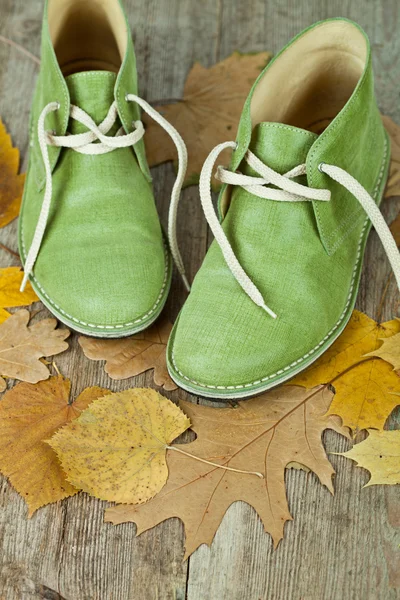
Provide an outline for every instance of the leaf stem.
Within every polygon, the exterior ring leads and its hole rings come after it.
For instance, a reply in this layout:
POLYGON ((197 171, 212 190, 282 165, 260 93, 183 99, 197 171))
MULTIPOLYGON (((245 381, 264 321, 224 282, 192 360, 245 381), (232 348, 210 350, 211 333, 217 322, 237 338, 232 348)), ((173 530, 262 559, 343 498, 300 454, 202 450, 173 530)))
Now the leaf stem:
POLYGON ((7 252, 15 257, 19 260, 20 260, 20 257, 18 253, 12 250, 6 246, 4 244, 0 243, 0 248, 6 252, 7 252))
POLYGON ((191 454, 175 446, 168 446, 167 444, 166 449, 176 451, 187 456, 196 460, 215 467, 234 472, 238 473, 254 475, 260 478, 264 479, 264 475, 262 473, 258 472, 243 470, 233 468, 206 460, 191 454))

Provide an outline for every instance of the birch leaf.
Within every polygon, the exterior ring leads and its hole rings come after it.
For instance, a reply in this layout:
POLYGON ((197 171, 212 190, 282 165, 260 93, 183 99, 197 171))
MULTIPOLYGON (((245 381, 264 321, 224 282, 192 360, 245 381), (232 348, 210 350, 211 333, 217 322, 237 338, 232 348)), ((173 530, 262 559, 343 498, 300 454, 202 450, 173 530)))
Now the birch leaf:
POLYGON ((164 485, 168 476, 168 469, 166 461, 166 447, 190 426, 190 422, 181 409, 172 402, 151 389, 136 388, 108 395, 93 403, 78 419, 56 433, 48 443, 56 451, 71 484, 101 499, 126 503, 130 502, 139 503, 144 502, 156 494, 164 485))

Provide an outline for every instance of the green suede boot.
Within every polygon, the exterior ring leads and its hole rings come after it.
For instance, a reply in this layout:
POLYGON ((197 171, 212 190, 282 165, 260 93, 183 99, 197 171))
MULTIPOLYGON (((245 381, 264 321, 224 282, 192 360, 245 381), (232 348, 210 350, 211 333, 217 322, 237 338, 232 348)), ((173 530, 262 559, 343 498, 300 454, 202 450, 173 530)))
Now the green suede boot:
POLYGON ((377 206, 381 200, 387 176, 390 156, 389 140, 375 102, 369 41, 361 28, 348 20, 334 19, 315 24, 295 38, 265 69, 255 83, 245 104, 239 125, 236 143, 221 144, 212 151, 204 166, 200 181, 201 201, 215 239, 193 284, 191 293, 176 322, 168 347, 168 366, 171 375, 178 385, 195 394, 225 399, 251 396, 288 380, 316 360, 334 341, 345 327, 355 304, 364 250, 371 222, 380 236, 399 283, 400 279, 400 259, 396 245, 377 206), (210 179, 219 153, 228 146, 234 150, 229 171, 220 167, 216 175, 224 184, 219 200, 220 218, 214 213, 210 191, 210 179))
POLYGON ((186 149, 178 133, 144 101, 138 97, 135 56, 129 29, 120 1, 78 0, 47 0, 44 14, 40 71, 31 114, 30 157, 19 228, 20 252, 25 269, 24 285, 29 278, 40 299, 58 319, 75 329, 89 335, 106 337, 127 336, 148 327, 159 315, 167 298, 171 279, 170 252, 164 238, 156 210, 143 141, 144 129, 140 119, 140 106, 161 124, 171 136, 178 149, 180 165, 171 200, 169 231, 170 250, 184 279, 183 265, 176 242, 175 220, 180 189, 186 169, 186 149))

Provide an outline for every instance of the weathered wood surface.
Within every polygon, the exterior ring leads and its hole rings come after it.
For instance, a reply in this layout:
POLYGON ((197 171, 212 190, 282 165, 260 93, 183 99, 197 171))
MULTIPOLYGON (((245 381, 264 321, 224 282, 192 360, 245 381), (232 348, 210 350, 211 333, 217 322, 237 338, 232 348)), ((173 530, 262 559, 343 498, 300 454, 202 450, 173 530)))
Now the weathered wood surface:
MULTIPOLYGON (((28 521, 25 504, 3 479, 0 488, 0 599, 97 600, 364 600, 392 600, 400 597, 400 508, 399 487, 362 487, 369 477, 345 458, 331 456, 337 472, 334 498, 319 484, 314 475, 292 470, 286 473, 289 503, 295 521, 286 524, 286 537, 275 552, 254 511, 242 502, 231 506, 210 549, 202 546, 187 562, 183 562, 183 529, 178 519, 170 520, 136 539, 133 523, 115 527, 102 523, 105 504, 82 494, 42 510, 28 521)), ((346 16, 357 20, 368 32, 373 46, 377 93, 382 110, 400 123, 400 7, 397 0, 311 0, 303 3, 296 0, 163 0, 127 0, 126 4, 136 42, 141 94, 150 101, 180 96, 188 70, 196 59, 207 67, 235 51, 277 51, 290 37, 313 21, 332 16, 346 16)), ((25 170, 30 102, 38 67, 16 51, 0 44, 0 112, 22 153, 25 170)), ((0 0, 0 33, 12 38, 38 56, 42 5, 40 0, 0 0)), ((74 394, 94 383, 115 390, 138 385, 151 385, 151 375, 114 383, 104 374, 101 364, 85 359, 73 336, 71 350, 56 359, 61 372, 72 379, 74 394)), ((191 276, 197 271, 208 244, 208 234, 199 205, 196 187, 186 189, 180 211, 180 238, 191 276)), ((377 318, 382 293, 390 270, 377 236, 371 233, 357 307, 377 318)), ((169 191, 174 180, 171 164, 154 169, 155 190, 164 222, 167 216, 169 191)), ((185 298, 181 284, 176 276, 167 309, 173 319, 185 298)), ((382 312, 383 319, 395 316, 398 306, 398 294, 392 281, 382 312)), ((17 250, 16 222, 0 232, 2 242, 17 250)), ((333 433, 326 434, 328 451, 343 451, 347 443, 333 433)), ((399 202, 391 199, 383 209, 390 220, 399 210, 399 202)), ((7 254, 0 251, 0 265, 19 264, 7 254)))

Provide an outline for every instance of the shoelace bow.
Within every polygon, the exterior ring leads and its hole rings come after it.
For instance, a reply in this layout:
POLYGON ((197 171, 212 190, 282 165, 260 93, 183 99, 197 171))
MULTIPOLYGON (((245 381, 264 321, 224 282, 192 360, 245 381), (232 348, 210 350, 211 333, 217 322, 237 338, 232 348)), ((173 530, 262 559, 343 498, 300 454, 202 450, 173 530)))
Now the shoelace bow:
MULTIPOLYGON (((248 149, 244 159, 260 177, 248 176, 238 172, 232 172, 222 167, 218 167, 216 177, 223 183, 240 186, 256 196, 270 200, 295 202, 302 201, 316 201, 326 202, 330 200, 331 192, 326 189, 310 188, 293 181, 295 177, 306 174, 306 164, 301 164, 283 175, 278 173, 266 165, 248 149), (277 187, 268 187, 272 184, 277 187)), ((262 308, 274 319, 278 316, 268 307, 261 293, 242 267, 237 259, 215 211, 211 194, 211 179, 215 163, 220 153, 227 148, 236 149, 236 142, 225 142, 215 147, 211 152, 205 162, 200 177, 200 198, 205 216, 228 266, 238 283, 255 304, 262 308)), ((380 238, 394 273, 399 288, 400 290, 400 255, 393 237, 375 201, 360 183, 346 171, 340 167, 323 163, 318 166, 320 171, 326 174, 347 189, 359 202, 367 214, 380 238)))
MULTIPOLYGON (((58 136, 45 130, 45 121, 48 114, 61 108, 58 102, 52 102, 45 106, 38 120, 38 139, 45 169, 46 183, 42 206, 32 242, 25 261, 24 274, 21 289, 23 291, 36 261, 46 228, 52 199, 52 174, 48 150, 48 145, 60 147, 70 148, 80 153, 94 155, 111 152, 118 148, 133 146, 143 137, 145 131, 141 121, 134 122, 135 130, 126 135, 122 126, 114 136, 106 136, 118 118, 117 106, 114 100, 106 117, 101 124, 97 125, 89 115, 79 107, 71 105, 70 112, 70 117, 88 128, 87 132, 72 135, 58 136)), ((187 151, 184 141, 174 127, 145 101, 134 94, 126 94, 126 101, 135 102, 160 125, 171 137, 176 147, 178 155, 178 171, 171 195, 168 223, 168 238, 171 254, 187 289, 190 290, 177 240, 176 224, 179 199, 187 168, 187 151)))

